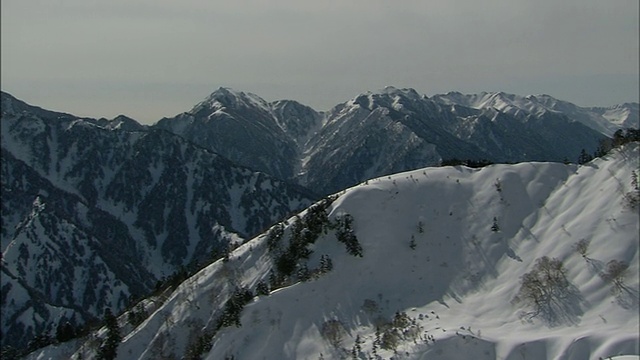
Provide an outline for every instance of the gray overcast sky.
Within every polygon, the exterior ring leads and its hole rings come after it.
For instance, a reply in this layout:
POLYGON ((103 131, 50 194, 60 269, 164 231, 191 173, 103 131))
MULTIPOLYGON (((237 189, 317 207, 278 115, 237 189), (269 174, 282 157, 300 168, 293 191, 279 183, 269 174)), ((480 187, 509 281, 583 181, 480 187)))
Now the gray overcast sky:
POLYGON ((37 106, 83 116, 111 118, 122 113, 147 124, 186 111, 221 85, 255 93, 267 100, 294 99, 323 111, 364 91, 374 91, 389 85, 414 88, 427 96, 450 91, 466 92, 503 91, 522 95, 544 93, 584 106, 604 106, 639 100, 639 0, 394 0, 237 0, 233 1, 157 0, 1 0, 1 89, 37 106))

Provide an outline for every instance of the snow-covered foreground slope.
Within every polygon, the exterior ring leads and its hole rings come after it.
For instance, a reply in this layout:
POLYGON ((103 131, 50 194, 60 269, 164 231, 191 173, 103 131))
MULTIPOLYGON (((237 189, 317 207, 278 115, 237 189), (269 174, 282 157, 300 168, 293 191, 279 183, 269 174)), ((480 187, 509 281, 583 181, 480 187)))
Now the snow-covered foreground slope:
MULTIPOLYGON (((197 346, 198 338, 211 340, 211 348, 203 353, 203 359, 316 359, 356 358, 435 359, 580 359, 639 354, 638 277, 638 208, 632 208, 628 200, 638 194, 632 183, 633 171, 637 176, 639 143, 633 143, 582 166, 553 163, 524 163, 513 165, 494 165, 479 169, 460 167, 428 168, 375 179, 344 191, 327 208, 328 219, 353 217, 352 229, 362 248, 362 257, 349 255, 335 237, 340 227, 323 227, 318 239, 309 243, 310 257, 299 261, 297 269, 308 268, 314 275, 307 282, 297 282, 250 300, 242 310, 239 327, 233 325, 215 330, 232 289, 243 287, 255 291, 260 280, 268 283, 273 264, 296 232, 306 234, 312 231, 295 229, 305 214, 287 220, 280 244, 268 249, 269 234, 261 235, 233 251, 228 262, 217 261, 186 281, 165 301, 135 330, 126 324, 126 315, 120 319, 125 336, 118 349, 118 359, 180 358, 197 346), (516 301, 524 274, 533 271, 537 260, 545 256, 563 262, 567 284, 535 313, 524 301, 516 301), (629 264, 627 271, 617 284, 603 276, 611 259, 629 264), (576 251, 576 244, 584 239, 589 244, 584 257, 576 251), (333 270, 314 273, 330 257, 333 270)), ((90 357, 99 343, 95 338, 44 349, 31 357, 38 358, 77 356, 90 357)))

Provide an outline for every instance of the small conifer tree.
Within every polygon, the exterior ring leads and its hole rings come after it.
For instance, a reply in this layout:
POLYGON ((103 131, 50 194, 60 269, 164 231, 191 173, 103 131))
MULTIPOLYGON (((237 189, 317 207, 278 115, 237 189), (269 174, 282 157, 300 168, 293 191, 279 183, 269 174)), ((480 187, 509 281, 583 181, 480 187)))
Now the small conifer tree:
POLYGON ((593 158, 593 157, 587 153, 585 149, 582 149, 580 154, 578 158, 578 164, 585 164, 594 159, 593 158))
POLYGON ((499 228, 497 217, 494 217, 493 219, 493 223, 491 227, 491 230, 494 232, 498 232, 500 230, 500 226, 499 228))
POLYGON ((110 307, 105 310, 104 320, 105 326, 107 331, 106 338, 102 345, 99 349, 97 358, 101 360, 111 360, 115 358, 117 354, 117 347, 119 346, 121 339, 120 331, 117 319, 111 312, 110 307))
POLYGON ((256 287, 256 294, 259 296, 264 296, 269 295, 270 292, 268 284, 263 281, 259 281, 256 287))

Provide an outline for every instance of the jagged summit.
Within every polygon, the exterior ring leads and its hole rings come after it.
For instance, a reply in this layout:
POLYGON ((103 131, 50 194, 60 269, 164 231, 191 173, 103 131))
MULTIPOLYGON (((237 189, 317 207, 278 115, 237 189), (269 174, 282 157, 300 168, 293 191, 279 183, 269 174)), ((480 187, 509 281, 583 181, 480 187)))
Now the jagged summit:
MULTIPOLYGON (((103 127, 107 129, 115 130, 138 131, 144 131, 148 127, 139 123, 135 120, 125 115, 121 114, 111 119, 107 119, 103 118, 93 121, 97 125, 103 127)), ((91 121, 91 119, 88 120, 91 121)))
POLYGON ((296 141, 285 133, 285 121, 279 121, 270 104, 263 99, 253 94, 235 91, 228 88, 219 88, 191 110, 171 118, 163 118, 154 126, 177 134, 201 146, 211 150, 237 163, 282 179, 290 179, 297 165, 298 151, 296 141))
POLYGON ((417 91, 411 88, 404 88, 400 89, 392 86, 388 86, 376 92, 369 91, 360 94, 343 104, 350 106, 360 106, 366 109, 373 110, 380 107, 386 107, 393 106, 392 103, 405 102, 415 102, 427 99, 425 95, 420 95, 417 91))
POLYGON ((402 96, 410 98, 417 99, 426 98, 426 96, 420 95, 415 89, 411 88, 397 88, 393 86, 387 86, 380 91, 381 94, 386 94, 392 96, 402 96))
POLYGON ((214 111, 222 109, 233 108, 245 108, 256 107, 261 108, 266 111, 268 111, 268 105, 266 101, 255 94, 238 91, 228 87, 220 87, 195 106, 188 112, 195 115, 203 111, 212 110, 214 111))
POLYGON ((621 104, 606 108, 588 108, 580 107, 572 103, 558 99, 546 94, 542 94, 522 96, 500 92, 483 92, 476 94, 463 94, 456 92, 452 92, 442 95, 435 95, 431 98, 441 103, 449 105, 453 104, 478 109, 494 109, 511 115, 526 121, 531 114, 537 117, 543 117, 550 113, 566 116, 571 121, 577 121, 608 136, 612 135, 616 130, 622 127, 632 127, 637 128, 640 124, 638 117, 638 104, 631 104, 627 105, 621 104))

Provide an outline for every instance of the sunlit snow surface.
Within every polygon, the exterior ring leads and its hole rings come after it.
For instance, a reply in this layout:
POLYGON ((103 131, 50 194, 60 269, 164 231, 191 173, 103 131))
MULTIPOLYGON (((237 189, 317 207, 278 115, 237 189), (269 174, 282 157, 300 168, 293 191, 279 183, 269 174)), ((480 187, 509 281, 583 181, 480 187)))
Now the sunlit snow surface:
MULTIPOLYGON (((280 289, 265 297, 257 297, 242 310, 241 327, 224 328, 213 339, 213 348, 203 357, 212 360, 234 355, 236 359, 323 359, 349 358, 358 334, 362 342, 358 359, 371 357, 377 319, 391 319, 396 312, 405 312, 421 326, 421 339, 401 341, 395 352, 378 348, 377 355, 385 359, 590 359, 639 359, 638 280, 638 209, 629 208, 624 196, 631 191, 632 170, 637 172, 639 146, 636 142, 583 166, 552 163, 524 163, 513 165, 494 165, 480 169, 461 167, 428 168, 374 179, 345 191, 330 207, 330 217, 349 212, 354 218, 354 230, 365 252, 361 259, 348 255, 332 233, 323 236, 313 245, 309 268, 317 267, 321 255, 328 254, 335 268, 318 279, 280 289), (513 300, 520 287, 521 276, 532 269, 536 259, 545 256, 562 260, 574 292, 558 306, 562 311, 528 319, 521 314, 528 309, 513 300), (599 277, 608 261, 616 259, 630 264, 622 290, 615 292, 612 284, 599 277), (339 347, 334 347, 320 335, 323 322, 338 319, 345 330, 339 347), (576 252, 574 246, 581 238, 591 241, 585 258, 576 252), (494 216, 501 230, 491 231, 494 216), (416 242, 415 250, 409 247, 412 235, 416 242)), ((259 280, 267 280, 272 264, 262 235, 235 250, 228 263, 216 262, 183 283, 145 322, 133 331, 124 318, 120 319, 127 333, 118 350, 118 359, 153 359, 172 356, 180 359, 187 347, 217 315, 234 286, 254 287, 259 280)), ((65 357, 74 352, 91 357, 89 342, 73 342, 41 350, 30 357, 39 359, 65 357)))

